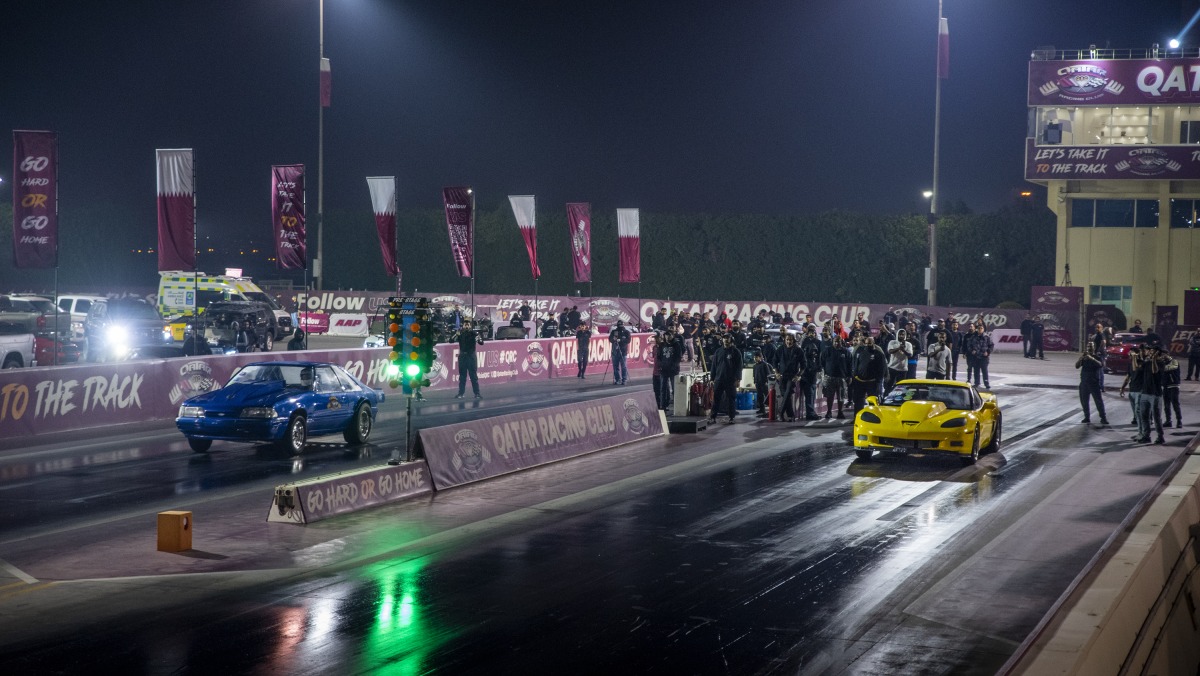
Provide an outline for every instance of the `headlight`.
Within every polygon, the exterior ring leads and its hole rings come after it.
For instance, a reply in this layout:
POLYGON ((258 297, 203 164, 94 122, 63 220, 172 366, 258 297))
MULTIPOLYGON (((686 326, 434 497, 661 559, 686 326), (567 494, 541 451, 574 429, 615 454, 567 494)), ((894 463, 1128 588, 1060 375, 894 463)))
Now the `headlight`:
POLYGON ((122 345, 128 342, 129 335, 126 327, 119 325, 112 325, 107 328, 105 334, 108 341, 113 344, 122 345))
POLYGON ((179 410, 178 417, 184 418, 185 417, 204 417, 204 411, 203 407, 182 405, 179 410))
POLYGON ((265 407, 248 407, 241 410, 240 417, 247 418, 271 418, 275 416, 275 412, 273 408, 265 407))
POLYGON ((860 416, 860 418, 863 422, 876 424, 881 423, 881 419, 875 414, 869 411, 863 411, 860 416))
POLYGON ((956 428, 965 426, 966 419, 962 417, 959 417, 948 420, 941 424, 941 428, 956 428))

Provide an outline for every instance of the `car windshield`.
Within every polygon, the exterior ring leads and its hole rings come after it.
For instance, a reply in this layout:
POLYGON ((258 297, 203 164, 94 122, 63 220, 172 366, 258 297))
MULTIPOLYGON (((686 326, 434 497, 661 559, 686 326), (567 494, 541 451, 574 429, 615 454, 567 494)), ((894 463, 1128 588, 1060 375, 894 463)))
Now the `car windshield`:
POLYGON ((107 315, 110 319, 114 318, 131 319, 151 319, 158 320, 160 317, 155 307, 145 303, 110 303, 108 308, 107 315))
POLYGON ((972 408, 970 393, 966 387, 920 384, 902 384, 896 386, 887 394, 882 403, 887 406, 899 406, 908 401, 932 401, 941 402, 951 409, 957 409, 968 410, 972 408))
POLYGON ((35 311, 45 313, 49 313, 56 310, 56 306, 50 300, 44 299, 23 299, 35 311))
POLYGON ((309 366, 286 364, 264 364, 260 365, 249 365, 236 372, 226 385, 271 382, 282 381, 285 385, 306 388, 311 387, 313 380, 313 368, 309 366))

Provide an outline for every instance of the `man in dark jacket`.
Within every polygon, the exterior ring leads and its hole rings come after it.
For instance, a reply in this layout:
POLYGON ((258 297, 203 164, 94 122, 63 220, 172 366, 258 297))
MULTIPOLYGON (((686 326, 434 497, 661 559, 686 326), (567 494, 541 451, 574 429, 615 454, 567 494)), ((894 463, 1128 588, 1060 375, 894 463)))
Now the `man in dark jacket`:
POLYGON ((757 417, 762 418, 767 417, 766 405, 768 398, 772 369, 770 363, 766 361, 762 350, 754 352, 754 364, 753 371, 756 394, 756 403, 757 417))
POLYGON ((567 329, 572 332, 576 332, 582 321, 580 313, 577 306, 572 306, 567 314, 567 329))
POLYGON ((661 308, 652 318, 652 322, 651 326, 652 330, 659 331, 665 330, 666 326, 667 312, 666 308, 661 308))
POLYGON ((1189 340, 1188 363, 1188 368, 1186 380, 1200 379, 1200 330, 1194 330, 1189 340))
POLYGON ((1090 423, 1090 412, 1089 399, 1094 402, 1100 418, 1100 425, 1108 425, 1100 384, 1100 375, 1103 366, 1102 361, 1096 356, 1094 346, 1090 341, 1085 346, 1084 352, 1074 366, 1079 369, 1081 379, 1079 389, 1080 400, 1084 415, 1080 423, 1090 423))
POLYGON ((982 324, 977 324, 973 332, 966 335, 963 343, 968 363, 967 382, 971 381, 973 376, 975 387, 979 387, 982 376, 983 388, 990 388, 988 369, 993 343, 990 337, 986 334, 982 324))
POLYGON ((1030 340, 1032 332, 1032 328, 1033 322, 1032 315, 1030 312, 1023 320, 1020 325, 1020 333, 1023 344, 1023 356, 1030 359, 1030 340))
POLYGON ((585 374, 589 361, 590 341, 592 333, 586 323, 580 323, 576 331, 578 372, 577 377, 580 379, 585 379, 585 374))
POLYGON ((679 373, 683 350, 683 342, 678 333, 669 331, 658 335, 655 348, 655 368, 659 374, 659 385, 656 389, 659 395, 658 402, 658 407, 671 415, 673 405, 675 380, 679 373))
POLYGON ((478 382, 476 349, 477 345, 482 345, 484 341, 481 335, 474 331, 470 321, 464 321, 460 330, 454 335, 453 340, 459 344, 457 363, 459 374, 458 393, 455 398, 463 398, 467 379, 469 378, 475 398, 481 398, 478 382))
POLYGON ((736 391, 741 383, 743 364, 741 351, 734 346, 732 337, 726 335, 722 341, 722 345, 712 357, 712 377, 714 389, 713 409, 709 421, 714 423, 719 414, 723 402, 727 401, 729 417, 727 423, 732 424, 736 415, 736 391))
POLYGON ((872 337, 868 336, 863 338, 863 342, 854 352, 851 367, 852 380, 851 385, 851 394, 855 412, 864 407, 866 397, 879 395, 879 385, 882 381, 887 370, 886 357, 882 349, 876 346, 872 337))
POLYGON ((548 313, 541 329, 541 338, 551 338, 558 337, 559 328, 559 324, 552 313, 548 313))
POLYGON ((815 325, 810 324, 801 343, 800 348, 804 356, 804 366, 800 375, 800 390, 804 398, 805 416, 807 420, 819 420, 815 407, 816 382, 820 371, 820 360, 821 344, 817 337, 815 325))
POLYGON ((837 406, 837 419, 844 419, 843 402, 846 398, 846 382, 850 375, 851 361, 851 356, 840 336, 834 335, 831 342, 824 347, 821 357, 821 369, 823 373, 822 386, 827 405, 825 419, 830 419, 836 400, 837 406))
POLYGON ((609 336, 614 381, 615 385, 625 385, 628 377, 626 361, 626 355, 632 336, 624 326, 623 320, 617 320, 616 324, 610 331, 609 336))
POLYGON ((805 366, 804 353, 796 343, 795 335, 789 333, 785 336, 783 346, 776 351, 775 362, 775 369, 777 373, 776 388, 776 399, 780 420, 787 422, 796 416, 793 403, 793 395, 798 384, 798 380, 805 366))
POLYGON ((1043 342, 1044 332, 1044 323, 1040 317, 1035 316, 1032 323, 1030 332, 1028 357, 1044 360, 1043 342))
POLYGON ((950 379, 957 380, 957 372, 960 355, 962 354, 964 333, 960 330, 960 323, 955 319, 950 319, 947 334, 947 341, 951 349, 951 370, 948 376, 950 379))

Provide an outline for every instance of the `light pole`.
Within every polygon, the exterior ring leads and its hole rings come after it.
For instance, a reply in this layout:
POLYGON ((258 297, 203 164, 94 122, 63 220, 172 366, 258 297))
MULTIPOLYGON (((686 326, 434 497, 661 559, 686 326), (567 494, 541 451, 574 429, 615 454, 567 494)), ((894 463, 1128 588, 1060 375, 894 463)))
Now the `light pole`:
POLYGON ((932 190, 929 195, 930 205, 928 220, 929 266, 927 272, 927 304, 935 307, 937 303, 937 249, 936 230, 937 220, 940 136, 941 94, 941 83, 948 75, 948 36, 943 15, 943 0, 938 0, 938 40, 937 71, 935 93, 935 122, 933 152, 933 169, 932 190))
MULTIPOLYGON (((324 266, 323 251, 323 112, 326 105, 324 91, 322 91, 319 101, 318 120, 318 178, 317 215, 317 254, 314 265, 315 288, 319 291, 323 289, 324 266)), ((324 23, 324 0, 319 0, 319 63, 322 70, 326 70, 323 45, 324 23)), ((321 77, 328 77, 322 73, 321 77)), ((320 84, 324 88, 324 81, 320 84)))

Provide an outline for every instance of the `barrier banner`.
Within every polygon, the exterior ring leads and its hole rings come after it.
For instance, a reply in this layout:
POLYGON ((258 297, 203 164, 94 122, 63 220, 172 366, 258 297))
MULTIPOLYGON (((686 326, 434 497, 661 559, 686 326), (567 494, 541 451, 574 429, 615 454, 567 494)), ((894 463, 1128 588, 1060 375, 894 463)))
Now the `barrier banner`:
POLYGON ((299 328, 309 334, 323 334, 329 331, 331 318, 329 314, 322 312, 298 312, 299 328))
POLYGON ((57 171, 57 136, 55 132, 43 131, 14 131, 13 204, 13 259, 15 268, 52 268, 58 266, 57 171))
POLYGON ((1033 314, 1042 321, 1044 327, 1043 340, 1043 349, 1049 351, 1067 351, 1080 349, 1074 338, 1080 330, 1083 308, 1083 287, 1047 286, 1034 286, 1031 290, 1031 309, 1033 314))
POLYGON ((433 493, 428 468, 424 460, 396 465, 355 469, 276 487, 267 522, 306 524, 326 518, 404 499, 433 493))
POLYGON ((439 490, 663 435, 665 431, 662 417, 655 404, 653 392, 643 390, 623 395, 420 430, 418 437, 431 473, 434 487, 439 490))
POLYGON ((1184 374, 1188 366, 1188 359, 1190 347, 1190 342, 1192 335, 1200 329, 1200 326, 1186 325, 1177 325, 1170 334, 1164 336, 1168 343, 1167 348, 1172 357, 1180 361, 1184 374))
POLYGON ((367 314, 333 314, 328 316, 326 334, 337 336, 354 336, 367 337, 369 324, 367 314))
POLYGON ((991 336, 994 344, 994 351, 999 352, 1022 351, 1024 348, 1023 340, 1019 329, 996 329, 991 332, 991 336))
POLYGON ((306 250, 304 164, 272 165, 272 225, 275 232, 275 240, 277 265, 278 269, 305 269, 307 265, 306 250))

